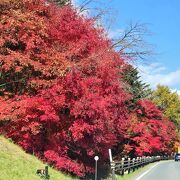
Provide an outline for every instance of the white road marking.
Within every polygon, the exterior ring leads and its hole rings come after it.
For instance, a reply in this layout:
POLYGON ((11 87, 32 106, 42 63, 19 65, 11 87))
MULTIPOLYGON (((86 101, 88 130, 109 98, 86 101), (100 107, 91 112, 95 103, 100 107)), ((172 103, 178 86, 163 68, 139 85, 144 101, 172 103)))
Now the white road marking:
POLYGON ((145 175, 150 172, 153 168, 160 164, 162 162, 160 162, 156 164, 142 174, 140 176, 135 179, 135 180, 139 180, 145 175))

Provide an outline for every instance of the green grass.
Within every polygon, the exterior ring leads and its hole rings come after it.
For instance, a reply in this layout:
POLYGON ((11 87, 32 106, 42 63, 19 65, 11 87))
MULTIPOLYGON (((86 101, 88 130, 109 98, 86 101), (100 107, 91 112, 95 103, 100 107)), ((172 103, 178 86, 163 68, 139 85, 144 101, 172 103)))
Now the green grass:
POLYGON ((144 172, 156 163, 157 162, 153 163, 147 165, 142 168, 140 168, 135 171, 130 173, 131 174, 126 174, 123 176, 116 176, 116 180, 135 180, 136 178, 137 177, 142 173, 144 172))
MULTIPOLYGON (((36 174, 36 170, 39 169, 44 169, 45 165, 44 163, 43 163, 35 157, 26 153, 19 147, 8 140, 1 136, 0 137, 0 180, 42 180, 42 178, 37 175, 36 174)), ((50 180, 73 180, 77 179, 70 176, 64 174, 51 168, 49 168, 49 170, 50 180)))

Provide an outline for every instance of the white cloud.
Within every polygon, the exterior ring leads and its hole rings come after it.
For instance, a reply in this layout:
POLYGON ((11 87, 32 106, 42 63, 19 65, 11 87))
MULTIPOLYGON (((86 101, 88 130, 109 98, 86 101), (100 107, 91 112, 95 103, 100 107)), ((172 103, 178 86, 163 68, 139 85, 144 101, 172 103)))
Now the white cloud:
POLYGON ((165 85, 166 85, 173 89, 176 88, 177 88, 178 93, 180 90, 178 90, 180 87, 179 88, 180 82, 180 69, 175 70, 175 71, 170 72, 166 71, 169 70, 164 66, 163 66, 159 63, 151 63, 153 64, 146 65, 142 65, 142 64, 137 66, 141 76, 144 81, 150 84, 152 88, 155 88, 158 84, 165 85))

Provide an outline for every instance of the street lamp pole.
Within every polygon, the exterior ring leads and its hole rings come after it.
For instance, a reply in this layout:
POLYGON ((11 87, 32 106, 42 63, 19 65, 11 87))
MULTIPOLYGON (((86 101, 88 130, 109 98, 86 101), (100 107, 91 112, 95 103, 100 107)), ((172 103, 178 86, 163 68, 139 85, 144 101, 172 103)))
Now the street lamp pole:
POLYGON ((99 159, 99 157, 97 156, 94 157, 95 163, 95 180, 97 180, 97 162, 99 159))

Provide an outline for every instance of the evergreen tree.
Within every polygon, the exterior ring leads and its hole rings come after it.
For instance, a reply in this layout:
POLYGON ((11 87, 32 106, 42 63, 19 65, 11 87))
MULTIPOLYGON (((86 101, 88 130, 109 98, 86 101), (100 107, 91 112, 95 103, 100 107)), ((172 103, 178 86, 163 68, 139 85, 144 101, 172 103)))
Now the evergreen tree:
POLYGON ((137 101, 141 99, 149 98, 151 93, 151 90, 148 84, 144 83, 140 78, 139 73, 137 69, 130 65, 127 65, 124 69, 122 75, 122 76, 126 83, 126 89, 132 96, 132 97, 129 103, 129 107, 130 109, 134 109, 136 106, 137 101))

